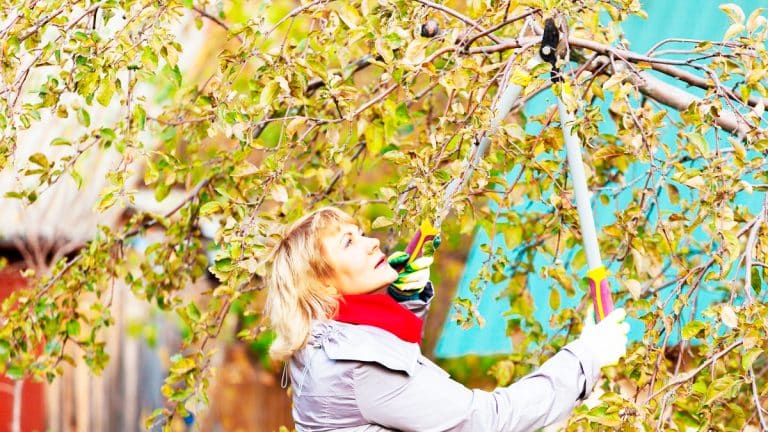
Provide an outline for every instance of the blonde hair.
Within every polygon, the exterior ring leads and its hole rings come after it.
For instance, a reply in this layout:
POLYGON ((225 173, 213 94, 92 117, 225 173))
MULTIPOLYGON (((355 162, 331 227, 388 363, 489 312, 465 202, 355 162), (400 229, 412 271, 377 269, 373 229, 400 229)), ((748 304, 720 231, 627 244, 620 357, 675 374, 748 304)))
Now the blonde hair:
POLYGON ((338 292, 325 283, 333 275, 333 268, 326 258, 322 244, 323 236, 345 224, 356 224, 355 220, 348 214, 334 207, 325 207, 304 216, 284 230, 281 239, 272 252, 272 267, 267 279, 266 312, 276 333, 276 337, 269 350, 270 357, 277 360, 285 360, 306 344, 310 333, 312 320, 332 318, 338 306, 338 292))

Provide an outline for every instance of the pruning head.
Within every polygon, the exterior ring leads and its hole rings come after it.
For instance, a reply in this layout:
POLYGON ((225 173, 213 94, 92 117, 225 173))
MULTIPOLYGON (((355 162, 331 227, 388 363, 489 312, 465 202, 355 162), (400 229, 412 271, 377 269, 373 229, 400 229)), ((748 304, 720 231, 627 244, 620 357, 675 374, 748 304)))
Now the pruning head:
POLYGON ((552 68, 552 79, 554 83, 560 80, 559 73, 557 69, 557 49, 559 42, 559 31, 553 18, 546 18, 539 54, 542 60, 551 64, 552 68))

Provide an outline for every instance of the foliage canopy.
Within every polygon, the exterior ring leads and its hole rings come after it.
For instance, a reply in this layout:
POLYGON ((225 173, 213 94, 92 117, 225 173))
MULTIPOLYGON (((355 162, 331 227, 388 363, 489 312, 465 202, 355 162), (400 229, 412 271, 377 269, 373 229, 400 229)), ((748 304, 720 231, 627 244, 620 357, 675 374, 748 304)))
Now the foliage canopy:
MULTIPOLYGON (((88 366, 98 372, 107 361, 101 332, 110 325, 109 296, 113 280, 125 282, 140 299, 177 313, 189 327, 184 351, 175 357, 163 392, 170 402, 150 422, 182 414, 193 398, 204 398, 210 374, 211 346, 232 306, 259 289, 269 240, 278 226, 319 205, 336 204, 360 216, 365 228, 388 233, 390 240, 407 237, 421 219, 437 212, 446 186, 465 171, 463 162, 489 124, 500 88, 509 81, 522 85, 524 100, 552 87, 578 115, 575 128, 585 144, 592 188, 608 203, 628 193, 632 199, 600 233, 601 246, 620 284, 615 297, 645 324, 645 335, 618 367, 611 368, 600 405, 578 409, 568 428, 608 426, 647 429, 669 425, 730 430, 747 423, 765 426, 767 317, 763 287, 768 274, 768 200, 760 206, 739 205, 738 195, 762 201, 767 187, 765 120, 768 22, 760 9, 751 13, 731 4, 720 6, 732 23, 720 41, 664 40, 646 54, 627 50, 618 26, 630 15, 644 16, 638 0, 477 0, 440 4, 425 0, 318 0, 303 2, 184 1, 3 1, 1 18, 0 167, 19 180, 4 198, 35 205, 55 183, 88 181, 90 154, 107 152, 118 155, 96 207, 99 212, 132 204, 139 189, 149 188, 159 202, 180 191, 185 196, 166 214, 136 212, 116 228, 104 226, 78 253, 27 273, 32 286, 5 300, 0 311, 0 370, 13 379, 32 376, 53 380, 62 371, 65 345, 77 344, 88 366), (553 16, 565 30, 565 82, 551 87, 548 65, 526 68, 538 45, 543 18, 553 16), (210 267, 219 284, 200 298, 187 297, 182 289, 209 269, 202 222, 217 222, 215 261, 210 267), (24 139, 26 131, 64 120, 77 122, 75 131, 40 144, 24 139), (705 311, 711 320, 695 320, 695 300, 706 282, 724 292, 723 301, 705 311), (131 248, 131 239, 159 226, 165 237, 139 254, 131 248), (421 37, 421 24, 433 19, 440 29, 435 37, 421 37), (183 31, 203 36, 206 44, 182 44, 183 31), (671 334, 682 337, 674 357, 665 354, 671 334), (663 142, 659 129, 678 128, 676 142, 663 142), (675 91, 657 77, 663 76, 689 88, 675 91), (640 178, 627 174, 638 164, 646 168, 640 178), (199 55, 196 64, 181 63, 189 52, 199 55), (635 394, 620 393, 617 383, 625 383, 635 394), (597 127, 603 121, 613 122, 611 133, 597 127)), ((539 271, 557 282, 570 296, 584 296, 573 274, 584 266, 583 257, 563 262, 562 250, 580 242, 579 226, 562 160, 563 140, 555 107, 541 115, 510 119, 493 135, 490 153, 477 165, 469 186, 452 197, 453 214, 443 224, 444 238, 465 238, 477 225, 525 251, 512 260, 496 245, 487 245, 489 260, 473 286, 480 293, 486 281, 509 281, 513 331, 525 325, 527 340, 540 343, 532 353, 517 353, 518 367, 502 362, 493 369, 502 384, 524 373, 578 331, 581 313, 553 302, 552 324, 572 331, 548 340, 533 319, 526 277, 539 271), (553 265, 536 269, 530 257, 535 249, 552 255, 553 265), (545 210, 520 213, 507 210, 531 200, 545 210), (532 135, 524 125, 537 123, 540 131, 532 135)), ((253 340, 262 330, 259 324, 238 335, 253 340)), ((465 301, 466 323, 478 319, 465 301)), ((260 314, 255 301, 248 312, 260 314)))

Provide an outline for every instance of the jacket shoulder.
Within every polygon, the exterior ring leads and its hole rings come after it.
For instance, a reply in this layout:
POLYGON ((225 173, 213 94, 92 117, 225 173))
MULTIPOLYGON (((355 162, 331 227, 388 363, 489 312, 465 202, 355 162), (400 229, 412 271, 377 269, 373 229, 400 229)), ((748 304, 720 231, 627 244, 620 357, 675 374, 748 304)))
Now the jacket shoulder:
POLYGON ((419 344, 403 341, 393 334, 377 327, 344 323, 330 320, 314 323, 311 336, 308 344, 322 348, 329 359, 365 362, 374 362, 392 370, 404 372, 410 376, 414 373, 418 360, 421 356, 419 344))

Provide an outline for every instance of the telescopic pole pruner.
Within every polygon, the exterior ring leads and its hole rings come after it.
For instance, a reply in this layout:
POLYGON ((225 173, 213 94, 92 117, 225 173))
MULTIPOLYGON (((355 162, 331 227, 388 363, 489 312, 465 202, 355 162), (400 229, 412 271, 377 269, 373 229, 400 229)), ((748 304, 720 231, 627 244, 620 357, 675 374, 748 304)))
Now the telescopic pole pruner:
MULTIPOLYGON (((587 275, 590 285, 590 295, 592 299, 596 320, 603 320, 614 308, 607 279, 607 271, 602 262, 599 249, 593 212, 589 200, 589 193, 583 163, 579 138, 574 134, 572 126, 575 122, 573 113, 569 112, 561 97, 556 97, 557 101, 570 175, 574 185, 574 193, 584 247, 589 268, 587 275)), ((473 148, 471 153, 464 159, 462 177, 453 179, 446 188, 441 205, 433 224, 425 219, 409 243, 406 252, 410 254, 412 260, 421 255, 423 245, 434 238, 438 233, 441 222, 451 209, 453 195, 467 183, 475 167, 485 155, 490 143, 490 136, 497 131, 499 126, 519 97, 523 87, 510 81, 506 85, 494 108, 495 113, 490 128, 473 148)), ((559 41, 559 32, 552 18, 548 18, 545 23, 539 54, 527 65, 530 69, 545 60, 552 65, 551 75, 553 83, 562 81, 557 65, 557 48, 559 41)))
MULTIPOLYGON (((574 193, 583 243, 589 269, 587 275, 590 285, 590 294, 592 298, 595 316, 598 321, 604 319, 614 308, 609 285, 607 279, 607 272, 601 259, 594 218, 589 199, 589 192, 582 157, 580 140, 573 131, 572 127, 575 122, 574 114, 568 110, 561 97, 557 97, 557 102, 566 150, 567 161, 570 175, 574 186, 574 193)), ((547 18, 545 24, 539 56, 545 61, 549 62, 552 66, 552 83, 562 81, 557 65, 557 46, 559 42, 559 32, 552 18, 547 18)))

